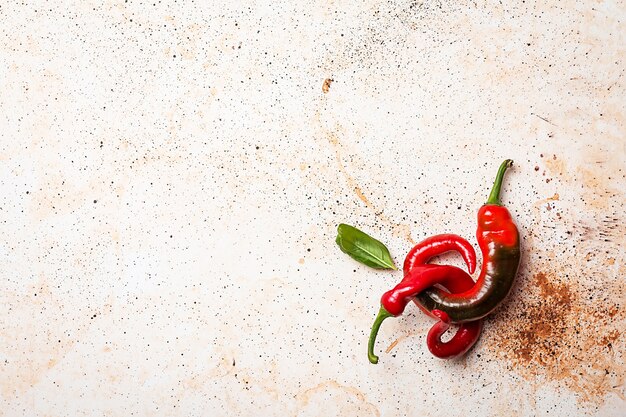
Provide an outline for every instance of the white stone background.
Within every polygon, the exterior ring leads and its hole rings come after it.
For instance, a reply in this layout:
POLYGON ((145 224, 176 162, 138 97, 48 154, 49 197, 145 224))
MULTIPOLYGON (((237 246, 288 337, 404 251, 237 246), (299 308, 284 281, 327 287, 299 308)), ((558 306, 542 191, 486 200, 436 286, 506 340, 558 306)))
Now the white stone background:
MULTIPOLYGON (((625 100, 626 4, 622 1, 281 1, 13 1, 0 3, 0 261, 0 416, 369 416, 624 415, 624 314, 625 100), (413 307, 400 319, 386 321, 379 336, 380 364, 368 364, 365 343, 382 294, 400 278, 398 273, 372 271, 342 254, 333 242, 337 223, 354 224, 386 243, 398 264, 414 242, 435 233, 456 232, 474 241, 475 213, 486 197, 498 163, 509 156, 517 163, 506 179, 503 197, 522 231, 524 256, 516 285, 506 304, 487 320, 480 343, 463 360, 443 361, 430 356, 423 341, 432 322, 413 307), (324 93, 325 78, 334 80, 324 93)), ((460 264, 454 256, 439 261, 460 264)))

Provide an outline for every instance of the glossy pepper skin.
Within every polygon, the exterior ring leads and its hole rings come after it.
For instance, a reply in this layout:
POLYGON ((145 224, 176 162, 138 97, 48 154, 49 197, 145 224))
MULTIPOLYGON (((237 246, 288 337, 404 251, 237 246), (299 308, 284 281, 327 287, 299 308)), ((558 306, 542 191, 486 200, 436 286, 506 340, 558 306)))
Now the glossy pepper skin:
MULTIPOLYGON (((472 287, 474 282, 469 275, 461 269, 453 266, 441 265, 416 265, 406 273, 404 279, 391 290, 384 293, 381 299, 381 307, 372 328, 368 345, 368 357, 370 362, 374 364, 378 363, 378 358, 374 353, 375 339, 381 324, 386 318, 401 315, 409 302, 417 295, 426 289, 435 285, 441 285, 447 288, 460 289, 472 287)), ((481 325, 480 321, 463 324, 461 329, 466 328, 461 333, 457 333, 443 348, 440 337, 447 329, 438 328, 438 333, 433 336, 428 346, 434 355, 440 357, 448 357, 465 352, 473 345, 480 335, 481 325)), ((439 313, 432 312, 435 316, 439 313)))
POLYGON ((471 245, 457 235, 439 242, 413 249, 407 256, 404 266, 405 278, 393 289, 385 293, 381 299, 381 307, 372 328, 368 345, 368 357, 371 363, 378 363, 378 358, 373 352, 376 336, 382 322, 388 317, 400 315, 410 300, 415 297, 418 304, 440 320, 430 331, 427 338, 428 346, 432 353, 439 357, 450 357, 466 352, 476 342, 482 326, 480 319, 492 312, 510 292, 520 262, 519 233, 507 209, 501 206, 499 196, 505 172, 512 164, 512 160, 505 160, 500 166, 490 195, 486 204, 481 207, 478 214, 477 238, 483 257, 483 264, 479 278, 475 284, 451 293, 433 286, 456 286, 461 281, 471 282, 471 277, 457 267, 436 265, 421 265, 438 251, 446 248, 456 250, 462 254, 470 271, 475 263, 475 254, 471 245), (457 343, 442 342, 441 337, 449 327, 451 322, 463 323, 453 338, 457 343))
POLYGON ((445 312, 451 321, 456 323, 478 320, 488 315, 501 303, 511 290, 520 263, 520 243, 518 230, 508 210, 500 204, 499 195, 505 171, 512 165, 512 160, 506 160, 500 165, 492 191, 486 204, 481 207, 478 214, 477 240, 483 256, 483 263, 480 275, 473 287, 465 292, 450 294, 436 288, 432 288, 417 296, 418 301, 427 311, 439 310, 445 312))
MULTIPOLYGON (((414 297, 413 301, 424 313, 440 320, 430 330, 427 337, 427 347, 434 356, 444 359, 453 358, 465 354, 479 339, 482 328, 482 320, 462 323, 453 337, 445 343, 440 339, 450 327, 450 320, 447 314, 439 310, 427 311, 414 297)), ((454 234, 441 234, 427 238, 414 246, 405 257, 403 268, 405 274, 415 266, 427 264, 434 257, 452 251, 458 252, 464 260, 470 274, 475 271, 476 263, 476 254, 472 245, 462 237, 454 234)), ((464 278, 450 279, 446 281, 446 290, 451 293, 460 293, 469 290, 474 286, 474 282, 468 274, 464 278)))
POLYGON ((474 249, 470 243, 460 236, 453 234, 440 234, 425 239, 413 247, 406 256, 403 266, 403 270, 405 274, 415 265, 426 264, 432 258, 438 255, 451 251, 456 251, 461 255, 467 266, 470 274, 475 271, 476 263, 476 255, 474 249))
POLYGON ((463 355, 475 344, 479 337, 482 327, 482 320, 464 323, 463 322, 451 340, 445 343, 441 339, 442 335, 450 328, 450 320, 448 315, 444 312, 440 310, 433 310, 432 314, 440 319, 429 331, 427 337, 427 345, 431 353, 438 358, 447 359, 463 355))
MULTIPOLYGON (((427 264, 432 258, 450 251, 458 252, 464 260, 471 275, 475 270, 476 264, 476 255, 473 246, 463 238, 454 234, 441 234, 433 236, 427 238, 415 245, 409 252, 405 258, 403 266, 403 271, 405 275, 415 266, 427 264)), ((448 281, 446 288, 450 293, 462 292, 466 291, 473 287, 474 283, 471 279, 463 279, 459 281, 448 281)), ((439 318, 425 308, 415 299, 414 300, 417 306, 426 314, 434 318, 439 318)))

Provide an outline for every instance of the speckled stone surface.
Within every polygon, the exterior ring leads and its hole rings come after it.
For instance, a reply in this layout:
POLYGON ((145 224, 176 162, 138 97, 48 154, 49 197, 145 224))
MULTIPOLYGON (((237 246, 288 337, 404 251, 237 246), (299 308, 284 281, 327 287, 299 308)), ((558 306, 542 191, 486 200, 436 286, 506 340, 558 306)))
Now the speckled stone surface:
MULTIPOLYGON (((0 6, 0 416, 537 416, 620 416, 624 409, 625 246, 626 139, 625 110, 626 4, 622 1, 253 1, 107 1, 3 2, 0 6), (351 223, 386 243, 398 264, 414 242, 433 234, 455 231, 475 243, 476 211, 485 199, 498 163, 505 158, 513 158, 517 165, 507 176, 503 197, 521 229, 524 256, 515 287, 505 305, 487 320, 481 341, 464 359, 445 362, 429 355, 424 338, 432 322, 413 307, 401 319, 385 321, 377 344, 381 359, 377 366, 367 363, 366 342, 381 294, 401 278, 397 273, 370 270, 342 254, 333 242, 337 223, 351 223)), ((438 261, 460 265, 455 256, 438 261)))

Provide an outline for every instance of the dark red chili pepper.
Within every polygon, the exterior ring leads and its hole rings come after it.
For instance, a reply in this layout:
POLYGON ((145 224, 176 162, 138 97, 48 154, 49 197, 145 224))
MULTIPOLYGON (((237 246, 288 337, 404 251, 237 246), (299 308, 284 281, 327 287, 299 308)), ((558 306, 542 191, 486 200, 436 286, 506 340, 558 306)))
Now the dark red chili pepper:
MULTIPOLYGON (((466 286, 473 285, 473 281, 469 275, 461 269, 453 266, 441 265, 416 265, 407 272, 403 280, 391 290, 386 292, 381 298, 381 307, 372 328, 368 345, 368 357, 371 363, 378 363, 378 357, 373 353, 376 336, 381 324, 386 318, 402 314, 406 306, 413 298, 426 289, 435 285, 441 285, 445 287, 459 288, 459 282, 465 281, 466 286)), ((460 334, 455 343, 456 334, 448 348, 451 351, 465 351, 470 348, 477 339, 481 326, 480 322, 467 323, 468 331, 460 334), (471 334, 475 339, 465 346, 469 341, 471 334), (462 343, 463 347, 457 346, 457 342, 462 343)), ((431 352, 437 355, 439 347, 433 342, 431 352)), ((447 328, 438 334, 439 338, 447 328)))
MULTIPOLYGON (((433 355, 440 358, 452 358, 466 353, 476 342, 480 336, 482 325, 481 320, 461 324, 453 337, 447 342, 441 342, 441 336, 450 328, 450 320, 446 313, 436 310, 431 312, 423 308, 417 301, 413 299, 423 312, 441 320, 428 331, 427 346, 433 355)), ((403 269, 405 274, 412 268, 417 265, 427 264, 432 257, 451 251, 459 252, 463 258, 470 273, 474 272, 476 264, 476 255, 473 247, 466 239, 454 234, 443 234, 430 237, 415 245, 407 255, 404 262, 403 269)), ((470 290, 474 285, 474 280, 467 276, 457 280, 451 279, 446 282, 446 290, 452 293, 458 293, 470 290)))
MULTIPOLYGON (((440 234, 425 239, 414 246, 409 252, 405 258, 403 269, 404 275, 416 265, 422 265, 426 264, 434 257, 450 251, 456 251, 462 256, 468 268, 470 274, 474 272, 476 265, 476 255, 474 249, 470 243, 460 236, 453 234, 440 234)), ((472 280, 463 279, 459 281, 448 282, 447 290, 452 293, 463 292, 473 287, 474 283, 472 280)), ((416 302, 416 305, 427 315, 434 317, 429 310, 425 309, 422 305, 416 302)))
POLYGON ((453 358, 465 354, 476 342, 480 334, 482 327, 482 320, 470 322, 462 323, 457 331, 451 340, 447 342, 442 342, 441 337, 450 327, 450 320, 447 314, 440 310, 432 310, 432 314, 441 319, 429 331, 427 338, 427 345, 431 353, 435 356, 441 358, 453 358))
POLYGON ((473 321, 484 317, 493 311, 504 299, 510 291, 519 266, 520 258, 520 244, 518 230, 508 210, 502 206, 499 200, 500 191, 504 175, 507 169, 512 166, 513 160, 505 160, 500 166, 490 195, 485 205, 480 208, 478 215, 477 240, 483 256, 483 263, 480 275, 473 287, 465 292, 451 294, 436 288, 431 288, 416 297, 422 306, 431 312, 436 309, 446 312, 452 322, 462 322, 473 321))
MULTIPOLYGON (((459 343, 466 343, 467 350, 473 345, 479 333, 481 324, 479 320, 493 311, 510 292, 520 262, 519 233, 507 209, 500 205, 499 196, 505 172, 512 164, 512 160, 505 160, 500 166, 491 192, 486 204, 481 207, 478 214, 477 238, 483 257, 483 264, 479 278, 476 283, 466 290, 451 293, 439 288, 429 288, 437 285, 446 287, 458 285, 460 281, 471 279, 465 272, 456 267, 435 265, 416 265, 417 261, 424 262, 437 251, 427 245, 420 249, 413 248, 405 261, 405 278, 393 289, 385 293, 381 299, 381 308, 372 328, 368 345, 368 356, 371 363, 378 363, 378 358, 373 351, 376 336, 382 322, 388 317, 400 315, 411 298, 417 297, 422 307, 441 320, 430 331, 427 339, 430 351, 442 358, 460 352, 459 346, 453 344, 448 346, 441 341, 441 336, 448 328, 450 322, 460 322, 477 328, 470 328, 470 332, 457 332, 459 343), (474 331, 476 338, 472 340, 474 331)), ((456 237, 449 242, 438 244, 443 248, 448 247, 461 252, 471 271, 473 250, 462 238, 456 237)))

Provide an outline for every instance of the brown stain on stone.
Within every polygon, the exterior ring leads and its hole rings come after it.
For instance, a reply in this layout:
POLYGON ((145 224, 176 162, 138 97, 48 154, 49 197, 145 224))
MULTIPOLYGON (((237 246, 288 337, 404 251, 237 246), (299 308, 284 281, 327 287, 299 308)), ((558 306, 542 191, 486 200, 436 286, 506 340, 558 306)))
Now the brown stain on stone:
POLYGON ((616 196, 617 192, 609 186, 609 181, 606 177, 605 179, 606 173, 602 172, 596 172, 592 170, 580 167, 577 171, 578 178, 583 187, 583 192, 582 196, 586 205, 595 210, 604 210, 608 207, 612 199, 616 196))
POLYGON ((49 370, 53 368, 57 363, 57 360, 53 358, 49 360, 47 364, 47 369, 49 370))
MULTIPOLYGON (((573 170, 569 168, 565 160, 555 155, 542 155, 547 173, 553 178, 547 178, 547 181, 555 178, 563 182, 563 185, 581 187, 580 196, 586 207, 591 210, 598 211, 607 209, 613 200, 622 193, 620 189, 615 187, 615 180, 619 179, 619 173, 620 167, 614 164, 604 160, 607 155, 590 152, 589 157, 595 161, 593 164, 584 164, 573 170)), ((536 205, 542 202, 556 201, 561 197, 556 192, 553 198, 538 201, 536 205)))
POLYGON ((571 295, 568 287, 564 284, 551 281, 544 272, 539 272, 534 277, 534 283, 540 291, 540 295, 545 299, 550 298, 554 299, 558 305, 567 309, 571 302, 571 295))
POLYGON ((330 78, 326 78, 323 83, 322 86, 322 90, 324 94, 327 94, 329 91, 331 85, 334 80, 330 78))
POLYGON ((365 196, 359 186, 355 186, 355 192, 359 199, 369 207, 371 204, 367 198, 365 196))
POLYGON ((624 344, 620 337, 624 319, 620 298, 612 295, 623 293, 624 284, 619 282, 614 286, 605 284, 608 288, 593 289, 585 288, 576 280, 564 278, 558 271, 536 272, 526 284, 519 297, 496 314, 497 318, 487 333, 485 350, 508 363, 512 370, 537 386, 547 381, 574 392, 581 403, 601 404, 609 393, 623 396, 623 385, 626 369, 622 357, 615 352, 623 352, 624 344), (601 300, 587 294, 606 295, 601 300))
MULTIPOLYGON (((178 396, 183 397, 194 391, 207 391, 218 379, 221 386, 228 387, 225 399, 229 406, 230 411, 239 410, 242 397, 236 392, 244 392, 257 400, 265 400, 278 405, 284 396, 284 383, 277 376, 279 372, 276 361, 272 360, 267 363, 265 369, 260 372, 256 369, 241 367, 240 362, 231 356, 223 356, 215 366, 198 372, 192 373, 182 380, 178 386, 178 396), (229 392, 234 395, 230 397, 229 392)), ((292 415, 284 410, 282 415, 292 415)))
POLYGON ((554 201, 559 201, 560 197, 558 193, 556 193, 551 197, 550 197, 538 200, 533 205, 536 209, 540 209, 544 206, 547 210, 551 210, 553 207, 550 203, 554 201))
POLYGON ((325 415, 323 411, 319 409, 320 405, 328 403, 338 407, 341 415, 347 415, 372 416, 381 417, 380 411, 373 403, 369 401, 364 393, 355 387, 343 385, 334 380, 330 380, 306 389, 296 394, 297 406, 296 416, 300 415, 310 407, 315 407, 316 410, 315 415, 325 415), (319 402, 311 403, 316 397, 321 397, 319 402), (329 396, 332 401, 324 401, 329 399, 329 396))
POLYGON ((385 353, 387 353, 391 352, 392 349, 400 342, 400 338, 397 339, 389 345, 385 351, 385 353))
POLYGON ((571 175, 564 160, 553 155, 551 156, 546 156, 544 160, 546 167, 551 175, 557 177, 561 179, 570 179, 571 175))
POLYGON ((613 330, 601 339, 601 343, 607 346, 607 348, 612 349, 612 346, 614 342, 618 340, 621 334, 619 330, 613 330))
POLYGON ((568 287, 561 283, 554 283, 543 273, 539 273, 534 276, 534 284, 539 290, 540 296, 548 303, 538 305, 525 311, 523 317, 528 319, 527 325, 519 329, 518 334, 519 349, 513 351, 514 357, 525 362, 535 362, 545 365, 553 351, 549 349, 538 349, 537 346, 543 346, 545 341, 560 335, 565 327, 565 319, 571 308, 571 295, 568 287))
POLYGON ((416 333, 408 333, 401 336, 396 339, 385 349, 385 353, 389 353, 402 342, 406 339, 408 338, 416 335, 416 333))

